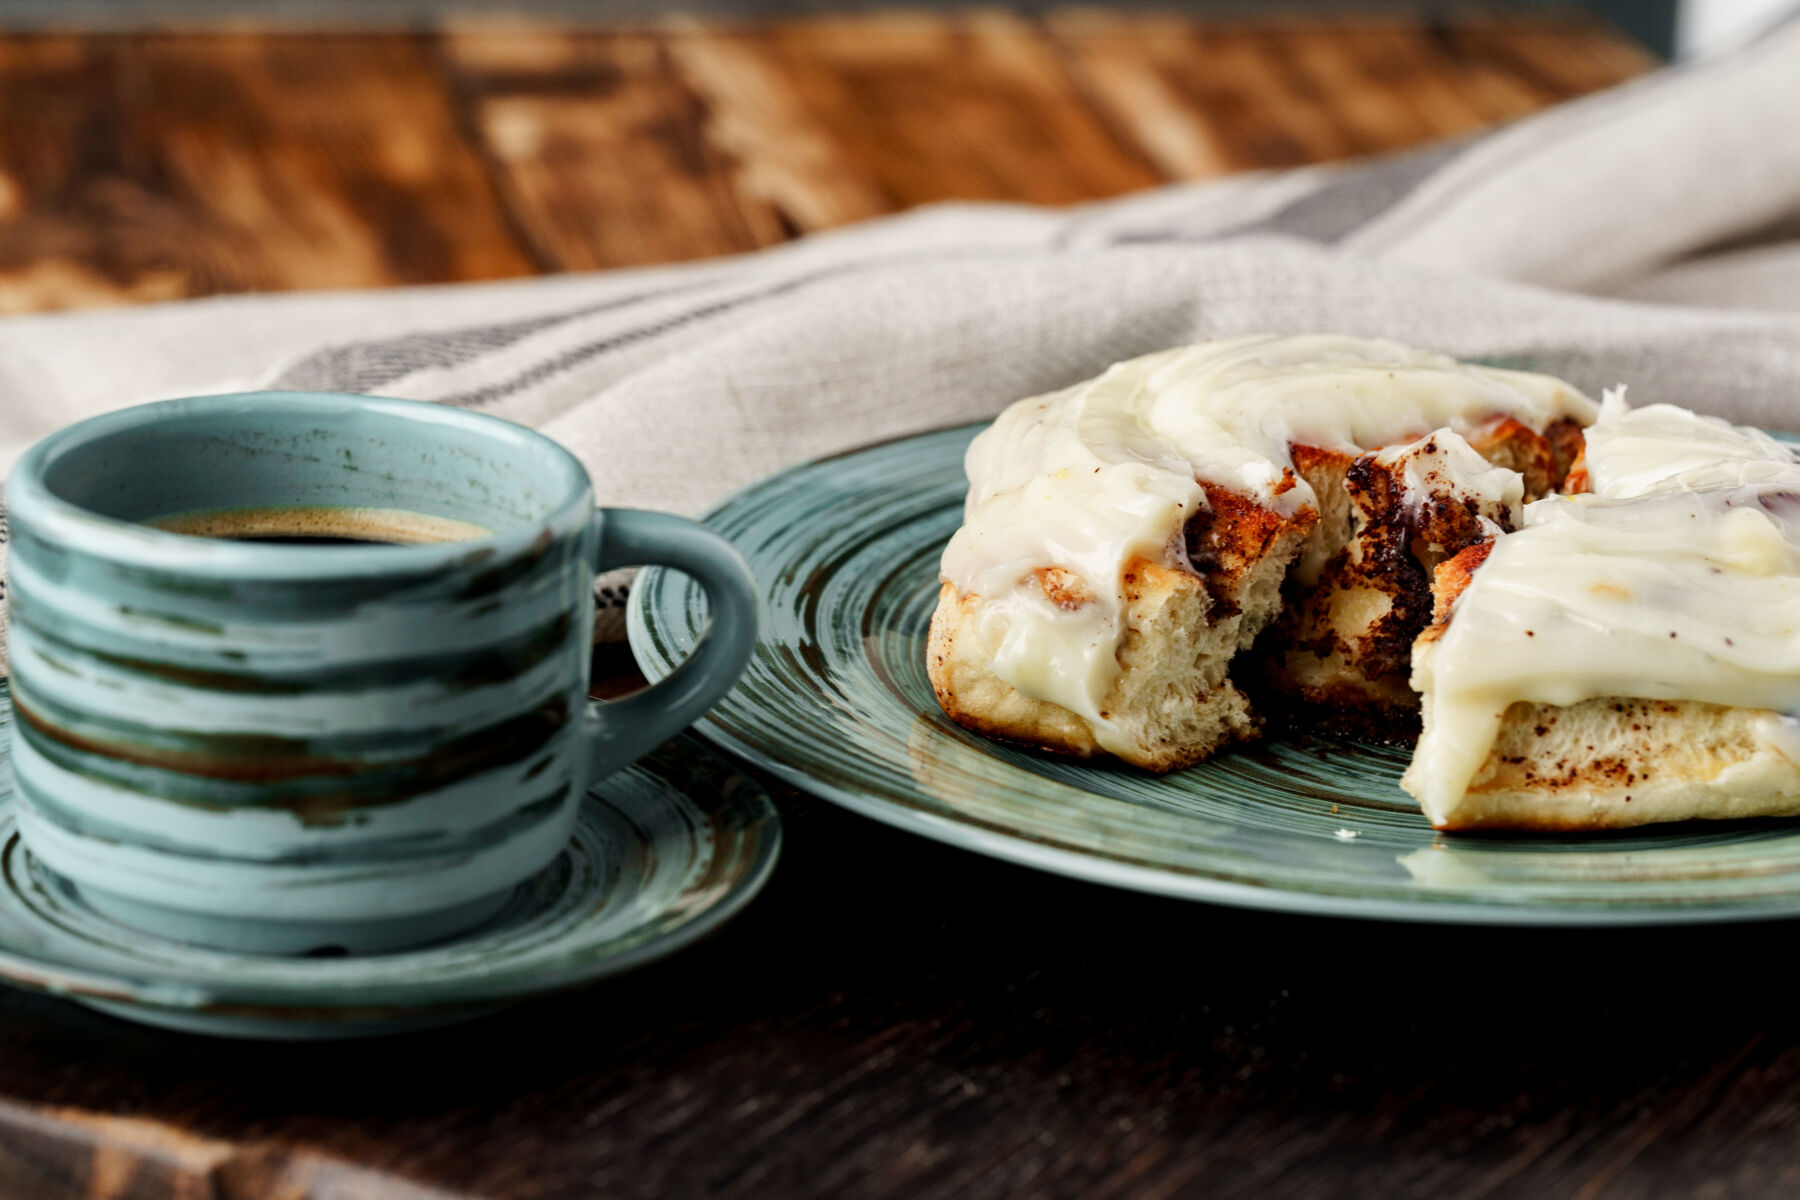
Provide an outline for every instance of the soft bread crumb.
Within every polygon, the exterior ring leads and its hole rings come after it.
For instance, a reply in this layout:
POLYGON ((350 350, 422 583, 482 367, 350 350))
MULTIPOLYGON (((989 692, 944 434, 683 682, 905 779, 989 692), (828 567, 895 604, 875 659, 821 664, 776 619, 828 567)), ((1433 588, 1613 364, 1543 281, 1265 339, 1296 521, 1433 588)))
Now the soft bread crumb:
MULTIPOLYGON (((1227 678, 1230 661, 1279 613, 1281 580, 1312 524, 1302 520, 1267 529, 1252 549, 1235 546, 1228 569, 1215 571, 1206 584, 1194 574, 1141 559, 1128 566, 1122 580, 1127 628, 1118 652, 1119 673, 1103 703, 1124 740, 1117 756, 1138 766, 1162 772, 1193 764, 1225 744, 1254 737, 1260 729, 1245 695, 1227 678)), ((979 732, 1086 758, 1103 750, 1087 721, 1059 706, 1027 697, 995 675, 973 632, 980 597, 959 595, 952 584, 944 583, 932 622, 926 667, 941 707, 962 725, 979 732)))
MULTIPOLYGON (((1426 814, 1442 830, 1502 829, 1547 831, 1615 828, 1675 820, 1781 816, 1800 813, 1800 768, 1779 750, 1772 735, 1783 718, 1774 712, 1699 702, 1614 698, 1589 699, 1567 707, 1516 701, 1506 711, 1499 736, 1463 798, 1445 812, 1426 814)), ((1416 797, 1422 790, 1410 778, 1404 784, 1416 797)))

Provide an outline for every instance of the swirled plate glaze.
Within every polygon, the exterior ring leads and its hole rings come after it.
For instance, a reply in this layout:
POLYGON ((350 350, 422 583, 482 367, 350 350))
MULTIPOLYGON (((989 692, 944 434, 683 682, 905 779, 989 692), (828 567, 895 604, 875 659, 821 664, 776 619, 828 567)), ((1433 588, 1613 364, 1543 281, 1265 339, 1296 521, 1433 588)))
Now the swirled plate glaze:
MULTIPOLYGON (((945 842, 1075 877, 1190 899, 1331 915, 1473 923, 1612 925, 1800 916, 1800 822, 1690 823, 1598 836, 1481 837, 1436 835, 1397 782, 1411 752, 1338 736, 1274 737, 1167 776, 1050 757, 986 739, 955 726, 938 708, 924 670, 924 649, 942 549, 962 519, 962 453, 979 425, 926 434, 791 469, 743 491, 714 510, 707 522, 743 550, 765 592, 764 630, 756 657, 739 686, 696 727, 712 739, 796 784, 871 817, 945 842)), ((629 621, 633 647, 651 678, 662 678, 690 651, 707 619, 699 590, 669 571, 650 571, 635 587, 629 621)))
MULTIPOLYGON (((387 954, 328 958, 283 958, 208 950, 146 936, 96 914, 66 883, 43 870, 19 841, 9 762, 0 750, 0 981, 65 996, 128 1020, 213 1035, 292 1039, 352 1037, 431 1027, 482 1015, 507 1003, 600 979, 663 957, 721 926, 756 894, 773 868, 781 841, 780 821, 766 792, 698 738, 684 735, 590 789, 569 845, 549 869, 520 885, 502 912, 472 933, 430 947, 387 954)), ((13 719, 8 688, 0 681, 0 729, 13 719)))

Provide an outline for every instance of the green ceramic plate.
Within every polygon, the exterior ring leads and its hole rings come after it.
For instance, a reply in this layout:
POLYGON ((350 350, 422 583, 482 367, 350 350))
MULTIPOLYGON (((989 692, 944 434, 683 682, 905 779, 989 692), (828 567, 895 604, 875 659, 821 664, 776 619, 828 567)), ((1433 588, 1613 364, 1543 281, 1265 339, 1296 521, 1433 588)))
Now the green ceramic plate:
MULTIPOLYGON (((723 924, 756 894, 772 870, 780 845, 780 821, 766 792, 701 740, 683 735, 591 789, 570 844, 553 866, 519 886, 505 910, 475 931, 438 945, 390 954, 328 958, 281 958, 205 950, 140 934, 96 914, 62 881, 42 870, 18 839, 8 757, 0 748, 0 982, 62 995, 128 1020, 213 1035, 292 1039, 364 1036, 441 1025, 484 1014, 507 1003, 597 980, 666 956, 723 924)), ((12 717, 8 688, 0 680, 0 735, 12 717)))
MULTIPOLYGON (((714 740, 803 787, 874 818, 953 844, 1064 874, 1177 897, 1332 915, 1475 923, 1615 924, 1729 920, 1800 915, 1800 823, 1677 824, 1606 836, 1513 838, 1437 835, 1397 783, 1409 752, 1344 738, 1273 739, 1165 777, 1035 755, 969 734, 940 714, 924 672, 924 647, 942 547, 960 522, 965 485, 961 454, 979 425, 914 437, 789 470, 732 497, 707 519, 746 554, 767 595, 762 642, 745 680, 697 727, 714 740)), ((633 647, 651 678, 662 678, 690 651, 706 618, 699 590, 671 572, 649 571, 635 588, 629 621, 633 647)))

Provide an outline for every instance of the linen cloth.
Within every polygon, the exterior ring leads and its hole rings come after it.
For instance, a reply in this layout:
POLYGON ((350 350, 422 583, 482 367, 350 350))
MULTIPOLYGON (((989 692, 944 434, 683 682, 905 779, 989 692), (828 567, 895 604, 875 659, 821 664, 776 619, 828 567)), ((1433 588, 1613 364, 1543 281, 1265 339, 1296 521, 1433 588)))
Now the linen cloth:
MULTIPOLYGON (((1560 375, 1591 393, 1624 382, 1634 402, 1670 401, 1768 427, 1800 428, 1800 22, 1790 22, 1748 47, 1718 59, 1677 66, 1481 135, 1373 162, 1240 176, 1061 211, 1002 205, 939 205, 756 254, 672 267, 385 292, 255 296, 0 321, 0 472, 35 438, 82 416, 158 397, 270 387, 375 393, 474 408, 538 428, 573 449, 592 474, 600 503, 698 513, 739 487, 789 464, 899 435, 990 416, 1015 399, 1074 383, 1123 358, 1203 338, 1264 331, 1362 334, 1560 375)), ((622 637, 622 580, 604 587, 599 637, 622 637)))

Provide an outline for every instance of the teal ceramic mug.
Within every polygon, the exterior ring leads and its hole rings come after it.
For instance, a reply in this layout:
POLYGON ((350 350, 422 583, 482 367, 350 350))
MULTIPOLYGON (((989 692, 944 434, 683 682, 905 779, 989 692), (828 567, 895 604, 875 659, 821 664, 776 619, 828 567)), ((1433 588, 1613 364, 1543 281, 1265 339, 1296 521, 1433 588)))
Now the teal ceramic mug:
POLYGON ((502 907, 516 885, 550 863, 569 838, 583 791, 690 723, 736 682, 754 646, 757 606, 753 580, 733 547, 693 522, 661 513, 598 509, 581 463, 551 440, 500 419, 422 403, 343 395, 260 393, 163 401, 83 421, 40 441, 8 479, 12 760, 22 836, 34 859, 100 913, 153 934, 224 948, 278 954, 381 951, 441 939, 476 925, 502 907), (658 563, 692 575, 711 598, 709 635, 679 671, 647 691, 614 703, 587 700, 595 572, 658 563), (381 544, 317 544, 319 539, 373 538, 381 544))

